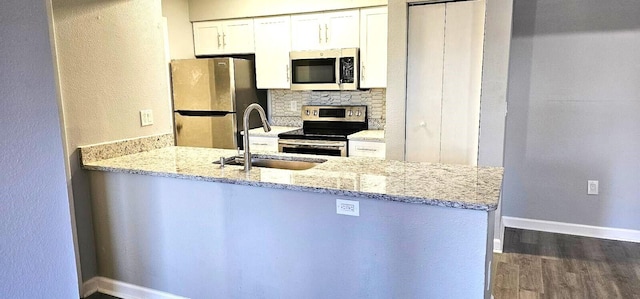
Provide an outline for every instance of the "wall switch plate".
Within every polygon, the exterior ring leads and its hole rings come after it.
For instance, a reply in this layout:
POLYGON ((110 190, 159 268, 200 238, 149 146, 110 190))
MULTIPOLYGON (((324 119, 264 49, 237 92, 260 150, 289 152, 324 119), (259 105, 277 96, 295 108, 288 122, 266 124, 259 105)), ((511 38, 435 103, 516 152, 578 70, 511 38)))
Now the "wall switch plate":
POLYGON ((297 106, 297 102, 295 101, 290 101, 290 111, 295 112, 299 112, 297 106))
POLYGON ((359 216, 359 202, 357 201, 348 200, 336 199, 336 208, 337 214, 353 216, 359 216))
POLYGON ((153 114, 151 109, 148 109, 144 110, 140 110, 141 127, 142 126, 148 126, 153 125, 153 114))
POLYGON ((587 194, 590 195, 598 195, 599 193, 599 181, 595 180, 588 180, 588 187, 587 194))

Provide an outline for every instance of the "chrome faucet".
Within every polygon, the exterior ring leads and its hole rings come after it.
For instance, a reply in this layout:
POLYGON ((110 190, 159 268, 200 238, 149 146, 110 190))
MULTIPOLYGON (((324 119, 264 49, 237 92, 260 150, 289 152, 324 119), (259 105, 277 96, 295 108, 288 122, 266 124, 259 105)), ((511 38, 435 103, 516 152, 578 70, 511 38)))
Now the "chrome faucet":
POLYGON ((249 119, 250 113, 254 110, 258 111, 262 122, 264 131, 267 132, 271 131, 271 128, 266 118, 265 112, 263 108, 257 103, 253 103, 248 106, 245 110, 243 118, 243 122, 244 134, 243 138, 244 156, 244 170, 248 172, 251 168, 251 156, 249 142, 249 134, 248 130, 249 124, 249 119))

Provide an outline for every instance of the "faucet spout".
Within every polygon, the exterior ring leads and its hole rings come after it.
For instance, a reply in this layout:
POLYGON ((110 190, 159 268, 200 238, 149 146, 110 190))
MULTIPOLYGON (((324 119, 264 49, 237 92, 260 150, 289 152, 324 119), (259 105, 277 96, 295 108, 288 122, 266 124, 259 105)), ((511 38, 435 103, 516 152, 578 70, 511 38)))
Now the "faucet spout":
POLYGON ((251 157, 249 141, 249 134, 248 130, 249 126, 249 118, 250 114, 253 110, 257 110, 261 119, 264 131, 267 132, 271 131, 271 128, 267 120, 265 112, 263 108, 257 103, 250 104, 245 110, 243 117, 243 122, 244 134, 243 138, 244 156, 244 169, 247 173, 251 168, 251 157))

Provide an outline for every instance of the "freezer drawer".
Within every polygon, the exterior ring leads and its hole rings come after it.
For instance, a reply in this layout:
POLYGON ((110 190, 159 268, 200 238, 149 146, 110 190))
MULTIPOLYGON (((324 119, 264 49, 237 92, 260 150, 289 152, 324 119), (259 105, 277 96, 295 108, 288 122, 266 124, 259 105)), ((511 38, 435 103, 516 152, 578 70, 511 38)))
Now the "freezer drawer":
POLYGON ((186 146, 201 147, 235 149, 237 148, 237 130, 235 113, 230 113, 223 116, 184 116, 179 113, 175 113, 176 142, 178 146, 186 146))

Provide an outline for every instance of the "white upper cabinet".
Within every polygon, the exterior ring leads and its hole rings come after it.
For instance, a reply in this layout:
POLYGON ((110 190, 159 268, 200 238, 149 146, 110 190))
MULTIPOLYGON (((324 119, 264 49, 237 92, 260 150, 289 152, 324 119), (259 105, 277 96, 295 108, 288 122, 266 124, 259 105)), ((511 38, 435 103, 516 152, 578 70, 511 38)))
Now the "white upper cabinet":
POLYGON ((242 19, 222 21, 193 22, 195 56, 209 55, 232 54, 247 54, 255 52, 254 43, 254 28, 253 19, 250 18, 246 19, 242 19))
POLYGON ((257 87, 264 89, 286 89, 290 88, 290 65, 289 54, 291 47, 291 16, 282 16, 278 17, 254 18, 255 38, 255 59, 257 87))
POLYGON ((291 16, 291 39, 292 37, 291 50, 295 51, 328 49, 341 48, 354 48, 359 47, 359 9, 343 11, 295 15, 291 16))
POLYGON ((387 7, 377 7, 373 8, 364 8, 360 10, 360 88, 386 88, 387 76, 387 7))

